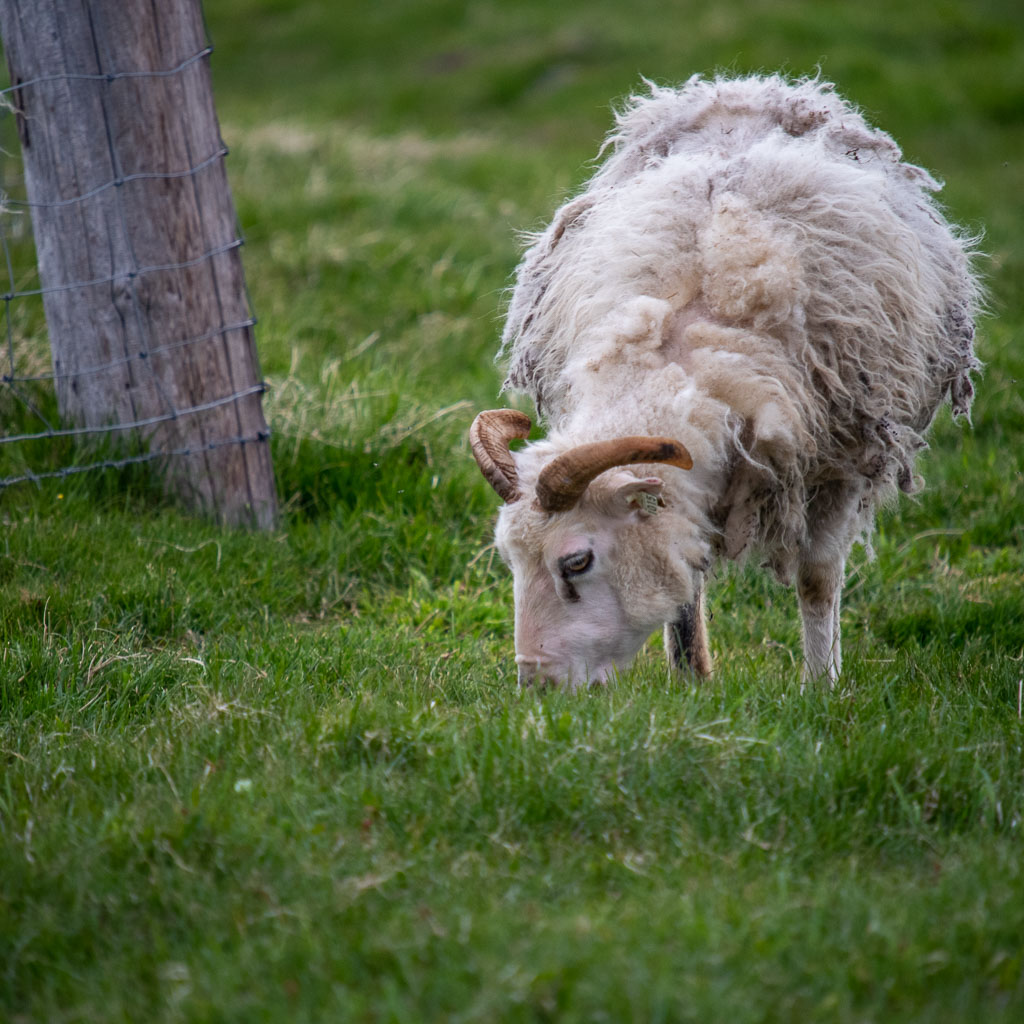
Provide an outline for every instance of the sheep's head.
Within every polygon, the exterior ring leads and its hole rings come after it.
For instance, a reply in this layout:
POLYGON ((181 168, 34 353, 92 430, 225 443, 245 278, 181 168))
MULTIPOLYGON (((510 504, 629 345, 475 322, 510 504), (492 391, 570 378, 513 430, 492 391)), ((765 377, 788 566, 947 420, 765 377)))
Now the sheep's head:
POLYGON ((662 506, 663 479, 626 468, 649 462, 691 469, 691 458, 681 443, 660 437, 628 437, 580 445, 557 453, 553 446, 540 442, 517 453, 509 450, 510 440, 528 436, 531 420, 514 410, 496 410, 479 414, 470 430, 472 448, 483 475, 504 500, 496 528, 496 547, 514 575, 515 644, 520 683, 543 681, 577 685, 605 681, 612 670, 627 665, 653 630, 674 618, 679 606, 693 602, 696 583, 694 564, 704 559, 704 552, 686 548, 687 531, 678 529, 678 514, 662 506))

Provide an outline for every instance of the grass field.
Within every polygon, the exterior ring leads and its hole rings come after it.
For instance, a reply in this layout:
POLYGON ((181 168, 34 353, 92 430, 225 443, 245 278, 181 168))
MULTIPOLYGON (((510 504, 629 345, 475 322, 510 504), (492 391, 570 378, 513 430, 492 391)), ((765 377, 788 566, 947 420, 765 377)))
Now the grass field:
POLYGON ((283 516, 275 533, 228 532, 180 514, 143 471, 84 476, 0 495, 0 1019, 8 1022, 369 1021, 1017 1022, 1024 1019, 1024 396, 1024 9, 1008 0, 801 2, 383 0, 373 3, 207 0, 217 94, 254 301, 283 516), (464 437, 475 410, 494 406, 502 370, 492 362, 519 229, 537 227, 583 178, 610 119, 609 108, 647 77, 666 82, 721 68, 812 73, 817 67, 942 179, 951 217, 984 233, 992 314, 978 336, 985 367, 970 431, 941 416, 921 466, 929 489, 882 516, 873 562, 857 550, 844 609, 845 675, 836 690, 800 689, 794 596, 750 570, 722 570, 711 591, 716 678, 700 686, 667 675, 657 638, 614 688, 577 695, 518 693, 511 661, 511 584, 488 545, 496 498, 478 474, 464 437))

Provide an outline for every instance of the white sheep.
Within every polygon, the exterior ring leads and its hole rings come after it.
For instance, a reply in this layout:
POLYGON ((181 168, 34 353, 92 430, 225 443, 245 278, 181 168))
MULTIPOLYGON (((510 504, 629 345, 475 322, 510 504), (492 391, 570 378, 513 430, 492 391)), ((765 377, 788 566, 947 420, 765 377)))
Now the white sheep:
POLYGON ((919 488, 913 462, 935 413, 949 395, 954 416, 967 416, 973 394, 973 321, 980 291, 971 267, 973 241, 950 227, 929 195, 940 187, 926 171, 903 162, 898 146, 820 79, 788 82, 779 76, 705 80, 696 76, 679 89, 658 88, 630 100, 604 146, 612 151, 586 186, 533 241, 518 270, 502 343, 511 364, 506 386, 529 393, 549 428, 548 437, 512 453, 508 443, 531 429, 527 416, 509 409, 480 413, 471 430, 472 449, 485 476, 504 500, 496 528, 497 548, 514 573, 515 641, 520 681, 599 682, 630 661, 652 631, 664 625, 670 658, 703 676, 711 671, 702 594, 714 556, 737 559, 756 551, 783 583, 795 580, 803 625, 805 676, 836 678, 841 668, 839 610, 845 563, 854 540, 868 543, 876 509, 893 491, 919 488))

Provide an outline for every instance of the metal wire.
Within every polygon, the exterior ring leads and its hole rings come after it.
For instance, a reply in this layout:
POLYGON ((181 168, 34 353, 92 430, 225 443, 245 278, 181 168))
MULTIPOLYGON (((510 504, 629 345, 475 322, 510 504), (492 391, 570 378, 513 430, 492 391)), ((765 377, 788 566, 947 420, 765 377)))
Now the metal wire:
POLYGON ((101 81, 109 83, 119 79, 146 78, 158 78, 176 76, 192 65, 208 57, 213 51, 213 47, 208 45, 202 49, 171 68, 159 70, 141 70, 125 72, 85 73, 67 73, 39 76, 33 79, 0 90, 0 97, 6 98, 7 94, 23 89, 57 81, 101 81))
POLYGON ((19 476, 8 477, 0 481, 0 485, 7 486, 24 482, 38 482, 45 479, 57 479, 95 470, 121 468, 131 465, 149 462, 162 458, 190 456, 228 446, 259 442, 264 443, 270 439, 269 429, 247 437, 236 437, 210 442, 200 445, 183 447, 165 451, 156 450, 115 459, 103 459, 84 465, 75 465, 56 470, 37 473, 27 471, 19 476))
MULTIPOLYGON (((195 176, 200 171, 219 162, 228 155, 228 148, 221 147, 209 157, 195 165, 184 170, 173 172, 137 172, 112 179, 84 193, 61 200, 46 202, 34 202, 27 200, 6 199, 5 205, 10 208, 62 208, 92 199, 113 188, 122 186, 131 182, 143 180, 171 180, 195 176)), ((11 90, 2 90, 1 95, 11 90)), ((23 89, 24 85, 17 88, 23 89)))
MULTIPOLYGON (((120 155, 108 129, 112 178, 77 194, 50 201, 8 198, 0 192, 0 235, 8 286, 1 295, 5 325, 3 351, 8 366, 0 371, 0 397, 7 394, 40 428, 6 434, 0 421, 0 452, 12 450, 7 447, 61 438, 77 438, 95 435, 122 435, 172 421, 180 421, 266 391, 262 382, 243 387, 230 385, 229 393, 179 409, 153 369, 153 356, 209 345, 220 345, 234 331, 251 329, 257 321, 253 315, 220 323, 198 334, 150 346, 150 333, 138 294, 139 281, 149 275, 185 270, 206 263, 244 244, 236 225, 235 237, 218 244, 212 244, 193 257, 172 263, 140 265, 133 247, 123 202, 116 203, 132 269, 103 276, 58 284, 17 286, 17 276, 32 276, 35 267, 23 268, 14 257, 6 228, 13 210, 27 217, 39 209, 59 209, 81 204, 136 181, 195 179, 204 171, 222 162, 229 152, 222 139, 216 150, 184 167, 169 171, 143 170, 124 175, 120 155), (37 300, 52 292, 117 286, 129 296, 139 344, 138 349, 97 364, 71 370, 18 372, 19 357, 26 355, 40 359, 39 340, 30 341, 16 335, 12 319, 14 304, 37 300), (160 396, 165 409, 155 415, 133 416, 127 421, 97 426, 51 423, 39 404, 40 389, 53 394, 59 381, 114 372, 131 364, 149 369, 151 383, 160 396)), ((184 458, 230 446, 269 442, 269 431, 253 432, 160 449, 149 437, 151 448, 140 454, 95 459, 53 469, 37 470, 21 467, 19 472, 0 478, 0 492, 16 484, 63 478, 87 472, 115 469, 159 459, 184 458)), ((88 74, 45 74, 0 90, 0 108, 13 118, 12 94, 54 82, 95 81, 109 85, 120 79, 173 78, 209 56, 213 48, 208 44, 173 67, 88 74)))

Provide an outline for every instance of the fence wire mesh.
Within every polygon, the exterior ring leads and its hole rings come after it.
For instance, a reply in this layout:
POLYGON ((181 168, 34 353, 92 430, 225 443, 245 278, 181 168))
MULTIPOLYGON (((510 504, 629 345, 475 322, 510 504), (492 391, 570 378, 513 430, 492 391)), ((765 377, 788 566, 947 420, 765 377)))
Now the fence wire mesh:
MULTIPOLYGON (((228 151, 223 142, 177 168, 146 168, 124 173, 133 162, 121 152, 116 129, 107 130, 110 177, 67 196, 29 199, 16 122, 28 91, 57 85, 63 88, 99 88, 105 97, 118 81, 172 79, 209 58, 213 48, 208 44, 170 68, 106 70, 99 74, 45 74, 0 90, 0 247, 2 254, 3 351, 0 378, 0 493, 16 484, 129 466, 154 460, 184 458, 233 446, 268 443, 269 429, 209 436, 209 430, 157 431, 157 425, 182 422, 264 392, 264 382, 236 385, 233 372, 224 377, 229 387, 205 401, 189 403, 176 398, 157 369, 158 363, 204 346, 216 345, 235 332, 250 331, 256 322, 247 290, 243 317, 221 315, 220 321, 204 330, 154 341, 141 291, 148 279, 171 276, 208 264, 244 244, 236 220, 231 237, 215 238, 216 229, 204 223, 199 237, 213 241, 185 260, 147 264, 134 249, 124 194, 134 183, 194 181, 223 164, 228 151), (78 210, 111 196, 123 237, 116 244, 128 259, 109 259, 109 273, 44 284, 40 279, 31 221, 36 214, 78 210), (64 291, 80 294, 98 290, 109 291, 117 316, 134 320, 131 347, 88 365, 61 366, 48 342, 45 308, 48 294, 64 291), (148 387, 159 397, 155 412, 151 402, 146 415, 114 413, 104 423, 90 423, 61 415, 61 389, 115 373, 131 373, 135 390, 148 387), (172 443, 185 435, 189 443, 172 443)), ((108 120, 111 104, 103 100, 108 120)))

